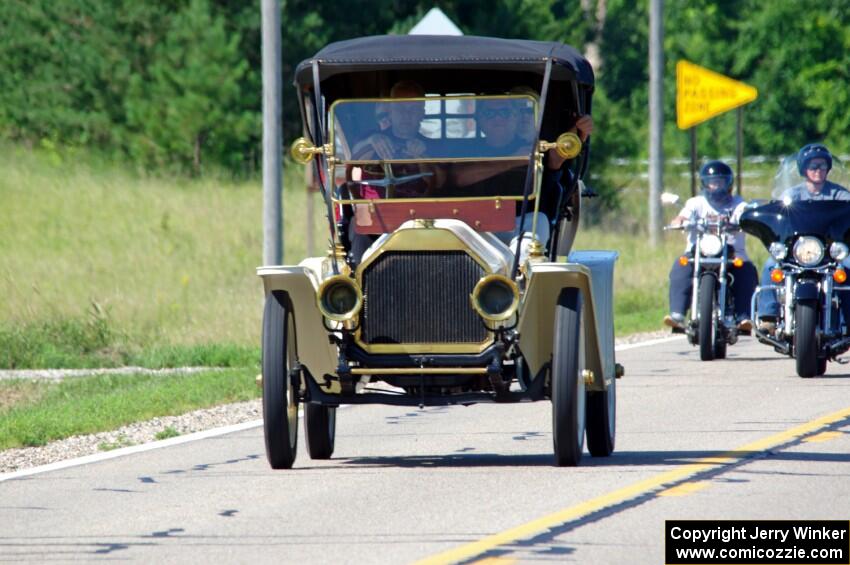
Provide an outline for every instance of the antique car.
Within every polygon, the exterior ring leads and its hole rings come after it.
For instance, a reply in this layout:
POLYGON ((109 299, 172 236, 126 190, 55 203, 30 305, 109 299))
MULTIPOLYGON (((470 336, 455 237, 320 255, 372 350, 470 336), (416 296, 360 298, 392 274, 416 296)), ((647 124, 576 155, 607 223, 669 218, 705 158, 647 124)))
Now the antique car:
POLYGON ((579 116, 590 114, 594 80, 591 66, 574 48, 557 43, 477 37, 377 36, 332 43, 297 67, 295 77, 305 136, 291 145, 293 160, 313 166, 325 200, 330 242, 327 254, 290 266, 258 267, 265 291, 262 349, 263 412, 267 456, 272 468, 291 468, 296 456, 299 405, 303 405, 306 444, 311 459, 328 459, 334 451, 337 407, 345 404, 440 405, 551 400, 555 458, 557 465, 578 465, 586 442, 592 456, 608 456, 615 446, 616 378, 623 371, 614 358, 612 286, 615 251, 570 252, 579 220, 582 196, 593 195, 581 180, 589 164, 589 146, 571 132, 579 116), (546 171, 546 157, 555 152, 562 169, 546 171))

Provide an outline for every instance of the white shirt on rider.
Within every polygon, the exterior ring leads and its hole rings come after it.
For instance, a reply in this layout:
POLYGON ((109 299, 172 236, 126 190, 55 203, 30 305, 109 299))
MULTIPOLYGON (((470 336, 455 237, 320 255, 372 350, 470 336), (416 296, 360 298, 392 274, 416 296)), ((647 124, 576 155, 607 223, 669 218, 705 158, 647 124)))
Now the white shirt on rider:
MULTIPOLYGON (((747 204, 743 198, 736 195, 732 197, 727 205, 718 207, 713 206, 703 194, 688 199, 678 215, 691 221, 699 219, 703 219, 724 214, 729 215, 731 222, 737 224, 747 204)), ((745 261, 749 261, 746 249, 745 233, 740 232, 728 235, 727 241, 734 247, 736 256, 741 258, 745 261)), ((689 232, 686 252, 692 251, 696 239, 694 232, 689 232)))

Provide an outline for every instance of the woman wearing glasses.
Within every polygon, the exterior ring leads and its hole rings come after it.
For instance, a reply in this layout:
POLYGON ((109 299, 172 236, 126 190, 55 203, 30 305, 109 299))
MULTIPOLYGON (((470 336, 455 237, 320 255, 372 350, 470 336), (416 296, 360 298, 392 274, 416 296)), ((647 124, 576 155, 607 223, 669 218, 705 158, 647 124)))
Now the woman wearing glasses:
POLYGON ((833 160, 831 153, 823 144, 808 144, 799 150, 797 157, 797 165, 800 176, 804 178, 804 182, 792 187, 784 197, 792 201, 805 200, 850 200, 850 193, 843 187, 827 180, 827 176, 832 168, 833 160))

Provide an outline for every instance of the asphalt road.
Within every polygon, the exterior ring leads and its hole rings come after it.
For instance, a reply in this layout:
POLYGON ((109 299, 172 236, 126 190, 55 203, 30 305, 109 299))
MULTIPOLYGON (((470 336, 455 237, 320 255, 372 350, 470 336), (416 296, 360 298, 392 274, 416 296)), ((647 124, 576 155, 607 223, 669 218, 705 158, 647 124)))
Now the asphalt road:
POLYGON ((850 368, 830 363, 826 377, 806 380, 795 377, 793 362, 748 339, 730 348, 727 361, 700 362, 696 351, 682 339, 618 352, 627 374, 619 381, 617 447, 611 458, 585 458, 580 468, 553 467, 550 403, 418 409, 364 406, 339 410, 336 452, 331 461, 310 461, 302 442, 294 470, 271 472, 265 460, 261 427, 225 435, 0 482, 0 561, 18 562, 128 560, 148 562, 341 563, 485 562, 490 563, 663 563, 665 519, 850 519, 850 368))

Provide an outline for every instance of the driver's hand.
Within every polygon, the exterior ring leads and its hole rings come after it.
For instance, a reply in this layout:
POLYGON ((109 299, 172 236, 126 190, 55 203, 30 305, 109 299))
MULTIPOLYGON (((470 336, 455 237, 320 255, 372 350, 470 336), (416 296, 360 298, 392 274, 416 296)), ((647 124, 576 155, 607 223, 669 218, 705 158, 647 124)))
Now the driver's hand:
POLYGON ((588 114, 585 114, 578 118, 575 125, 575 130, 583 144, 593 131, 594 127, 592 116, 588 114))
POLYGON ((393 159, 393 144, 387 136, 380 134, 373 134, 368 139, 370 144, 373 148, 379 159, 384 160, 393 159))
POLYGON ((404 152, 409 156, 415 158, 424 155, 426 148, 425 144, 422 140, 416 139, 408 139, 405 145, 404 152))

